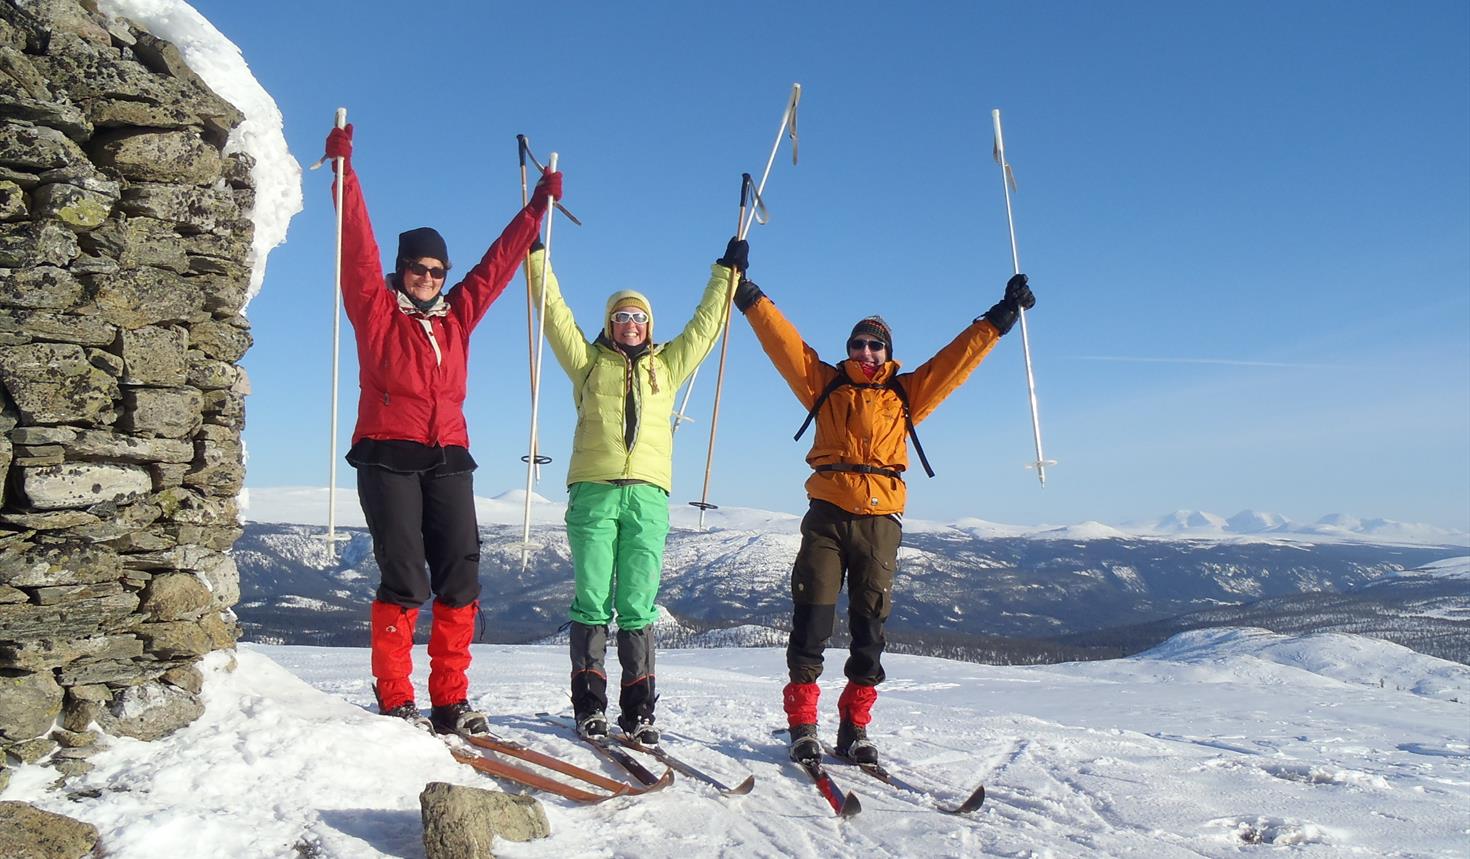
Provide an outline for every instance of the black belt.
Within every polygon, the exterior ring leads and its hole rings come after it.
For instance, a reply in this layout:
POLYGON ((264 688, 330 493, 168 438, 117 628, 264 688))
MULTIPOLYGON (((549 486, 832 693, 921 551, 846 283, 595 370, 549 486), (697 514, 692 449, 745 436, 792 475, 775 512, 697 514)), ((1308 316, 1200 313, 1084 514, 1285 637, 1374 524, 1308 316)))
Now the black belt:
POLYGON ((859 464, 836 463, 813 466, 815 472, 847 472, 878 475, 903 481, 902 473, 896 470, 859 464))

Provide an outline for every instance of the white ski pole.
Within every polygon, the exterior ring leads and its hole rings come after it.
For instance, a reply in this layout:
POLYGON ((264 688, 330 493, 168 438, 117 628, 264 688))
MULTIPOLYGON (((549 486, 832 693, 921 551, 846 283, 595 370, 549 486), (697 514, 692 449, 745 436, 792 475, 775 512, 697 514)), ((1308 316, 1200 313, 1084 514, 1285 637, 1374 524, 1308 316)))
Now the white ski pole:
MULTIPOLYGON (((339 362, 340 325, 342 297, 341 288, 343 232, 343 188, 345 184, 345 158, 334 158, 337 177, 335 194, 336 213, 335 270, 333 296, 332 380, 330 416, 330 440, 327 533, 327 558, 329 563, 335 562, 335 511, 337 456, 339 362)), ((335 127, 340 129, 346 127, 346 108, 337 108, 335 116, 335 127)))
MULTIPOLYGON (((763 206, 762 196, 781 142, 789 126, 792 141, 793 165, 797 162, 797 139, 796 124, 797 110, 801 94, 801 85, 795 82, 782 116, 781 123, 759 185, 755 189, 754 198, 747 213, 745 202, 745 193, 750 184, 748 175, 743 178, 741 220, 736 238, 744 241, 752 223, 763 206)), ((728 344, 728 337, 733 308, 734 293, 742 271, 731 276, 724 309, 725 316, 712 412, 705 478, 701 501, 689 503, 700 509, 699 528, 703 531, 706 511, 718 508, 708 502, 708 491, 728 344)), ((686 394, 686 403, 692 388, 693 378, 686 394)))
MULTIPOLYGON (((1033 432, 1036 460, 1025 467, 1036 469, 1041 487, 1045 486, 1045 468, 1049 465, 1056 465, 1056 461, 1045 459, 1042 445, 1037 398, 1029 346, 1029 336, 1024 308, 1019 308, 1019 323, 1022 336, 1022 343, 1033 432)), ((994 130, 994 158, 1001 167, 1014 274, 1021 273, 1010 193, 1015 186, 1013 173, 1006 157, 999 109, 993 109, 992 114, 994 130)))
MULTIPOLYGON (((539 408, 539 385, 544 347, 544 336, 548 270, 551 251, 555 198, 548 198, 545 214, 545 236, 543 242, 545 247, 541 275, 543 287, 537 314, 537 338, 534 358, 529 451, 524 516, 523 524, 521 565, 524 572, 529 558, 532 497, 536 468, 539 408)), ((553 172, 557 171, 558 153, 552 151, 548 163, 548 171, 553 172)))
MULTIPOLYGON (((538 369, 535 365, 535 339, 534 322, 535 310, 532 294, 528 251, 526 263, 523 267, 526 289, 528 344, 528 364, 530 368, 530 386, 533 406, 538 392, 537 373, 538 369)), ((517 135, 522 208, 529 202, 526 161, 529 153, 528 139, 523 135, 517 135)), ((531 452, 523 460, 530 461, 535 469, 535 481, 540 482, 540 466, 550 462, 550 458, 539 454, 539 438, 532 436, 531 452)))

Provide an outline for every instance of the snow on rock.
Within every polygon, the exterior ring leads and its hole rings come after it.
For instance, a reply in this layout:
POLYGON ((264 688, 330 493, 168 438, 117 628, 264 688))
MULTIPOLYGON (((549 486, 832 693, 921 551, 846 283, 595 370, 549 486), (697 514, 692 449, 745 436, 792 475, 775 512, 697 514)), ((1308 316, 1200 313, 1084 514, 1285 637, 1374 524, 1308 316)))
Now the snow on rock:
POLYGON ((184 0, 98 0, 99 11, 111 16, 129 18, 156 36, 174 44, 190 68, 217 94, 235 106, 245 117, 240 126, 233 131, 225 147, 226 152, 245 151, 256 161, 251 173, 255 184, 255 204, 248 216, 256 224, 249 259, 253 269, 247 295, 256 296, 264 280, 267 256, 273 248, 285 241, 290 219, 303 208, 300 166, 289 153, 282 130, 284 120, 274 100, 255 79, 237 47, 184 0))

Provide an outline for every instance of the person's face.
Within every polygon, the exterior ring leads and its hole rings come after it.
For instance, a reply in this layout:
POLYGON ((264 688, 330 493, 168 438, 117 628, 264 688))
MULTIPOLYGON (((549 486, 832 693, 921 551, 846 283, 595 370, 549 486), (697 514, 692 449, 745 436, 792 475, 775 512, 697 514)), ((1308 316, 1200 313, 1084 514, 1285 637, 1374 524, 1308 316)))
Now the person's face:
POLYGON ((624 304, 614 309, 611 315, 611 325, 614 343, 629 346, 637 346, 646 342, 648 316, 637 304, 624 304))
POLYGON ((882 341, 866 335, 858 335, 850 339, 847 344, 850 358, 865 363, 883 363, 886 359, 886 347, 882 341))
POLYGON ((446 273, 444 261, 429 257, 422 257, 406 264, 401 274, 404 290, 409 296, 419 301, 427 301, 438 295, 442 288, 446 273))

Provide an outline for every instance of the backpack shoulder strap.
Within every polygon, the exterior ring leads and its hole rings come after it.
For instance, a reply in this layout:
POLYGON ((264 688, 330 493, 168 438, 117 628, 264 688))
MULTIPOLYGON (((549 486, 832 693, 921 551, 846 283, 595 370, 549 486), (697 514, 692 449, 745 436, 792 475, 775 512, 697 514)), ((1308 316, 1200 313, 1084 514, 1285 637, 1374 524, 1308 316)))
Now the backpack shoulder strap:
POLYGON ((836 367, 837 373, 820 394, 813 405, 801 426, 792 439, 797 442, 808 428, 823 405, 835 390, 845 385, 852 384, 848 378, 846 373, 840 364, 836 367))
POLYGON ((903 414, 909 436, 913 442, 918 457, 928 477, 933 478, 935 474, 928 460, 917 435, 915 427, 911 417, 910 406, 907 393, 896 374, 888 380, 887 387, 893 390, 898 397, 903 407, 903 414))

